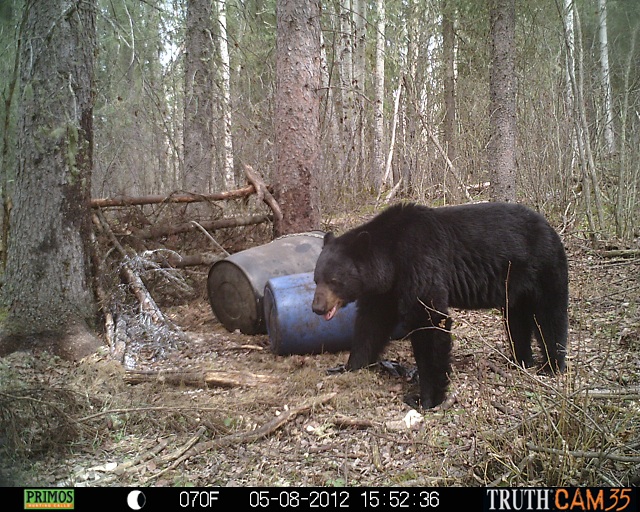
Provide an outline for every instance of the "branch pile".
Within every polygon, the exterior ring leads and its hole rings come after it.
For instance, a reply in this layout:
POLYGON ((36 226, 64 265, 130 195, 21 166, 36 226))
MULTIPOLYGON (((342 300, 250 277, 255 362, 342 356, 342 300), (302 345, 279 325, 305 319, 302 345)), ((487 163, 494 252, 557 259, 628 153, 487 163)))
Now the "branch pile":
MULTIPOLYGON (((229 254, 223 245, 239 248, 252 238, 245 229, 252 227, 253 236, 270 238, 271 234, 260 227, 282 217, 280 209, 270 190, 258 173, 247 165, 245 169, 248 184, 238 189, 212 194, 177 193, 164 196, 122 197, 93 199, 94 249, 93 260, 95 269, 97 294, 104 314, 107 341, 113 357, 122 362, 134 342, 140 343, 145 337, 161 345, 171 344, 186 336, 164 316, 151 292, 161 290, 167 295, 178 294, 178 299, 183 300, 185 295, 194 294, 193 287, 186 278, 199 272, 185 273, 178 270, 191 266, 207 266, 229 254), (248 201, 254 195, 269 208, 269 212, 247 212, 248 201), (125 306, 135 297, 135 306, 125 306), (225 230, 214 237, 210 232, 225 230), (188 250, 200 251, 196 254, 186 254, 188 250), (201 252, 203 247, 209 247, 208 252, 201 252)), ((202 269, 192 282, 203 283, 202 269)))

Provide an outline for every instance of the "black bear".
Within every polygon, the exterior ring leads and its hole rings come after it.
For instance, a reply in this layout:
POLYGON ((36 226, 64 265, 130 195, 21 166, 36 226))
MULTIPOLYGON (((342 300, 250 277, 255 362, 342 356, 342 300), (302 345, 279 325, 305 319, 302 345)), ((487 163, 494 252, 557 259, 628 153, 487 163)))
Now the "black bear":
POLYGON ((314 312, 329 321, 343 305, 356 301, 355 336, 346 368, 353 371, 375 363, 390 340, 391 333, 400 323, 409 332, 418 372, 421 406, 427 410, 443 402, 449 384, 451 341, 449 307, 468 309, 501 308, 515 360, 524 367, 534 365, 531 340, 535 334, 545 356, 545 368, 552 373, 564 371, 568 324, 568 270, 566 254, 561 239, 543 216, 521 205, 502 203, 481 203, 468 205, 431 208, 414 204, 400 204, 390 207, 368 222, 337 237, 327 232, 314 274, 316 289, 312 306, 314 312))

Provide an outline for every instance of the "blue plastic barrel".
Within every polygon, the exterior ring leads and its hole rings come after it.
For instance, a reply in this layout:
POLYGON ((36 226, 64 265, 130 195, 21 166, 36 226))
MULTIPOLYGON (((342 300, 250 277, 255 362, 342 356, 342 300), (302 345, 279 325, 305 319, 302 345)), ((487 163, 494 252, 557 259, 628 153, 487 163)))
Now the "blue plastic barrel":
POLYGON ((264 313, 271 351, 279 355, 302 354, 314 354, 350 350, 354 335, 356 310, 355 304, 350 304, 339 310, 333 319, 328 321, 312 311, 312 302, 315 290, 313 273, 302 273, 269 279, 264 290, 264 313))

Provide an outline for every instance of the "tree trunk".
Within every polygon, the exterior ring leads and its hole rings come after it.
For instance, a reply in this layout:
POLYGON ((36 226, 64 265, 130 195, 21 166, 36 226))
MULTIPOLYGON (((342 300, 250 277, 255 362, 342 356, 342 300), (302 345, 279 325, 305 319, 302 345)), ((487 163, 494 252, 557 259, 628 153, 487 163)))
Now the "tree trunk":
POLYGON ((227 1, 224 0, 219 3, 218 19, 220 28, 220 45, 219 45, 221 60, 222 86, 222 107, 224 142, 223 141, 224 155, 224 168, 223 173, 225 190, 230 190, 235 187, 234 159, 233 148, 232 130, 230 70, 230 60, 228 46, 227 23, 227 1))
POLYGON ((607 27, 607 19, 606 0, 599 0, 599 30, 600 52, 600 60, 602 87, 604 94, 604 115, 605 119, 604 132, 605 145, 607 154, 613 154, 615 151, 615 144, 613 124, 613 108, 612 91, 609 66, 609 53, 607 27))
POLYGON ((320 48, 320 0, 277 0, 276 93, 275 112, 276 154, 276 171, 274 192, 283 214, 282 220, 274 224, 275 234, 279 235, 317 229, 320 223, 318 205, 317 172, 319 164, 319 126, 320 48))
POLYGON ((604 212, 601 194, 591 142, 590 128, 587 117, 584 89, 584 53, 582 43, 582 33, 579 13, 574 8, 574 19, 578 37, 575 39, 577 58, 575 59, 576 73, 572 80, 572 85, 574 89, 574 96, 576 103, 576 112, 574 118, 576 126, 578 149, 582 171, 583 196, 590 233, 595 237, 595 233, 604 228, 604 212), (595 203, 598 225, 596 225, 592 209, 592 189, 595 203))
POLYGON ((183 133, 184 145, 184 174, 182 182, 185 190, 195 193, 207 193, 215 190, 214 173, 214 110, 212 90, 214 86, 213 71, 212 2, 208 0, 187 0, 187 10, 184 63, 185 69, 185 88, 183 133))
POLYGON ((356 149, 357 159, 357 165, 356 174, 359 180, 359 185, 361 185, 365 174, 365 122, 364 115, 365 109, 366 57, 366 11, 367 7, 366 0, 352 0, 353 10, 354 27, 353 44, 354 48, 353 55, 353 78, 354 100, 353 104, 355 127, 356 131, 354 145, 356 149))
POLYGON ((515 176, 516 154, 516 124, 515 109, 516 79, 514 66, 515 56, 515 0, 490 0, 492 55, 490 74, 490 114, 491 133, 488 149, 488 163, 491 176, 492 200, 497 201, 515 202, 516 198, 516 181, 515 176))
POLYGON ((633 229, 637 224, 636 216, 638 210, 633 206, 637 204, 636 196, 638 180, 633 177, 628 161, 627 136, 627 124, 630 106, 629 98, 631 90, 631 73, 634 68, 633 57, 635 53, 636 38, 640 28, 640 24, 636 23, 632 30, 630 38, 629 49, 624 72, 624 91, 620 119, 620 135, 619 139, 620 149, 620 156, 618 174, 618 193, 615 209, 616 234, 620 237, 633 237, 633 229))
POLYGON ((455 44, 454 21, 454 13, 455 7, 450 0, 443 0, 442 9, 442 22, 444 74, 444 103, 445 107, 444 124, 444 139, 447 155, 450 161, 456 166, 456 154, 455 140, 456 120, 455 97, 455 44))
POLYGON ((575 38, 574 15, 574 4, 573 0, 564 0, 563 9, 563 17, 566 52, 565 78, 566 82, 565 91, 565 101, 567 116, 567 125, 571 130, 571 145, 570 168, 572 171, 576 164, 576 156, 578 152, 577 134, 574 128, 575 106, 575 95, 573 86, 575 77, 575 38))
POLYGON ((342 130, 341 152, 343 159, 341 166, 350 178, 352 187, 356 188, 361 178, 358 172, 358 159, 356 133, 355 101, 354 74, 354 39, 351 0, 340 0, 338 7, 339 21, 338 61, 339 77, 340 115, 342 130))
POLYGON ((95 322, 95 301, 92 289, 88 241, 90 230, 90 192, 93 140, 92 116, 93 100, 93 58, 95 43, 95 2, 87 0, 50 0, 46 2, 30 0, 25 7, 27 14, 20 54, 20 102, 18 128, 18 161, 11 214, 7 265, 2 297, 9 311, 0 343, 0 353, 27 347, 27 343, 49 348, 62 355, 74 358, 87 355, 100 344, 86 329, 95 322))
POLYGON ((376 28, 376 52, 374 82, 374 120, 373 155, 373 174, 375 189, 381 192, 383 187, 391 185, 390 181, 384 183, 384 121, 385 51, 385 28, 386 24, 385 5, 384 0, 376 0, 377 19, 376 28))

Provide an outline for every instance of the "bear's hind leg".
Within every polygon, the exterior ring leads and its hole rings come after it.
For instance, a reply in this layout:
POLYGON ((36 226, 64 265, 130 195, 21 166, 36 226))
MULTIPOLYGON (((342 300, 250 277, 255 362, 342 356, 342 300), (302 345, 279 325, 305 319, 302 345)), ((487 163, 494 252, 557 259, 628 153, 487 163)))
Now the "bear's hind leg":
POLYGON ((533 312, 530 308, 521 305, 508 307, 505 322, 507 328, 508 342, 510 343, 515 361, 521 366, 526 368, 534 366, 531 342, 534 330, 534 319, 533 312))
POLYGON ((535 316, 535 325, 534 332, 545 358, 545 363, 542 369, 547 372, 552 373, 562 373, 565 369, 565 359, 567 339, 568 325, 567 312, 566 308, 559 304, 548 303, 542 306, 538 307, 535 316))

